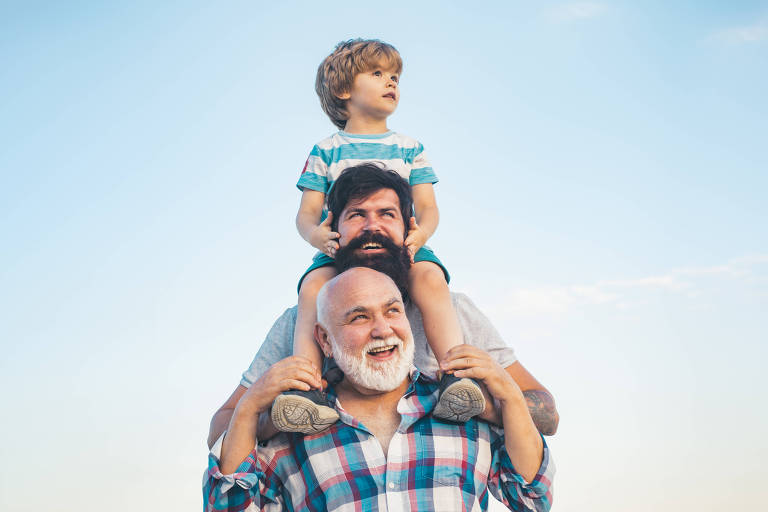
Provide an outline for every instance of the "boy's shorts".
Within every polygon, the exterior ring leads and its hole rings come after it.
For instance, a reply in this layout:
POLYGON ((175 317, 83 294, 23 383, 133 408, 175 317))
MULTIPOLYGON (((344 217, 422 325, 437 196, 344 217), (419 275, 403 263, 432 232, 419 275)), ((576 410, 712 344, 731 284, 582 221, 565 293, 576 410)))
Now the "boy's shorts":
MULTIPOLYGON (((417 252, 414 257, 414 262, 426 261, 433 262, 441 268, 444 274, 447 283, 450 283, 450 276, 446 268, 432 250, 426 246, 422 246, 417 252)), ((300 279, 298 284, 297 291, 300 290, 301 284, 306 275, 315 269, 327 266, 335 266, 335 260, 323 253, 319 252, 313 257, 312 263, 309 267, 303 274, 300 279)))

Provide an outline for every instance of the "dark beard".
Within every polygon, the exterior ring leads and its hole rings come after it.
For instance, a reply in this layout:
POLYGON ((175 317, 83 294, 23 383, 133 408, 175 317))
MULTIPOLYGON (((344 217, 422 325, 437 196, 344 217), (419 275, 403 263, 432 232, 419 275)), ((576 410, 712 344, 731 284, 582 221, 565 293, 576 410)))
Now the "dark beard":
POLYGON ((379 233, 366 232, 358 237, 353 239, 345 246, 338 249, 335 255, 336 270, 341 273, 350 268, 364 266, 386 274, 394 281, 405 301, 407 297, 408 281, 408 274, 411 263, 407 249, 403 246, 398 246, 387 237, 379 233), (355 253, 355 251, 367 243, 373 242, 382 246, 387 252, 376 254, 355 253))

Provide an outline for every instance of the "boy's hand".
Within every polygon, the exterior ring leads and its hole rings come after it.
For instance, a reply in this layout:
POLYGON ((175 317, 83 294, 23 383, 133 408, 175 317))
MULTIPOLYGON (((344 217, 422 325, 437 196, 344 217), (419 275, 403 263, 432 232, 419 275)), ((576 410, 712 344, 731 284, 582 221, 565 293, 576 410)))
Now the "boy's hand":
POLYGON ((339 247, 339 243, 336 240, 341 237, 339 233, 331 230, 332 214, 330 211, 327 218, 313 230, 310 236, 310 241, 311 245, 330 257, 334 257, 336 252, 339 247))
POLYGON ((416 253, 427 241, 427 236, 425 232, 421 230, 416 221, 415 217, 411 217, 410 219, 408 235, 404 243, 408 251, 410 257, 411 263, 414 263, 414 257, 416 253))

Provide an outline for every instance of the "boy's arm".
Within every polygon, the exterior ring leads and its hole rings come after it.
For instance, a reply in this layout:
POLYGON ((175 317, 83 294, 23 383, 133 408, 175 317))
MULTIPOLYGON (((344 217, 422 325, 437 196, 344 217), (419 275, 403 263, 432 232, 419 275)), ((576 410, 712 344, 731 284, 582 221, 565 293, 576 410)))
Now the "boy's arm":
POLYGON ((333 257, 340 244, 335 240, 340 237, 339 233, 332 231, 330 227, 333 216, 329 213, 328 217, 321 223, 319 223, 325 199, 325 194, 316 190, 308 189, 304 189, 299 209, 296 218, 296 226, 301 236, 314 247, 329 256, 333 257))
POLYGON ((430 183, 417 184, 412 186, 412 191, 415 213, 415 218, 411 218, 409 226, 409 232, 405 242, 412 257, 427 241, 436 231, 439 221, 439 211, 436 202, 433 185, 430 183))

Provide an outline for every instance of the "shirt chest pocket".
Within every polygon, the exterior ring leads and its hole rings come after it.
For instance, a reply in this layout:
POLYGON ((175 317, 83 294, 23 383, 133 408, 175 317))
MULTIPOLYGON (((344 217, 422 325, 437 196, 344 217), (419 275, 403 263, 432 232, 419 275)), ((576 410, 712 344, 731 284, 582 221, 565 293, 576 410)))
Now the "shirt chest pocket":
POLYGON ((465 437, 459 436, 455 430, 451 429, 450 435, 440 435, 439 431, 432 435, 423 437, 423 441, 419 447, 418 469, 416 475, 419 480, 425 487, 436 486, 449 486, 460 487, 466 479, 466 474, 471 474, 474 458, 471 447, 473 443, 469 442, 465 437))

